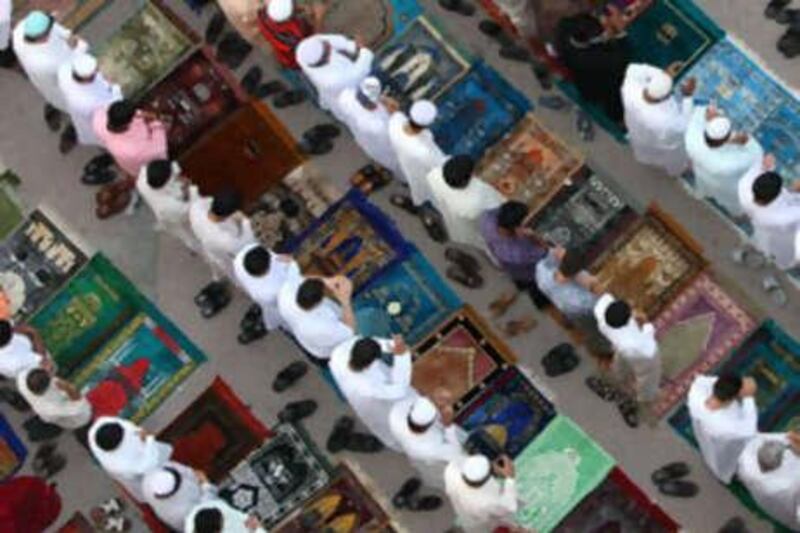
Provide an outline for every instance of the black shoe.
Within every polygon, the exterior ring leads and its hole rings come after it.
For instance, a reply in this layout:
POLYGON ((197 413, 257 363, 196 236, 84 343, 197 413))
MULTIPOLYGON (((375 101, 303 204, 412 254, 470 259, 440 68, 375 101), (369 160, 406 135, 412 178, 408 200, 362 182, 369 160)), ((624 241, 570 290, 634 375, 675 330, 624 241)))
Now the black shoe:
POLYGON ((356 433, 352 432, 350 435, 346 443, 345 448, 348 451, 368 454, 377 453, 383 450, 384 446, 380 440, 374 436, 369 434, 356 433))
POLYGON ((260 305, 253 303, 247 310, 240 322, 240 327, 245 328, 250 327, 256 324, 263 322, 263 313, 260 305))
POLYGON ((272 390, 277 393, 281 393, 293 385, 304 376, 305 376, 308 371, 308 364, 303 361, 295 361, 280 371, 278 373, 272 384, 272 390))
POLYGON ((468 17, 474 15, 475 11, 475 7, 471 4, 463 0, 439 0, 439 4, 443 9, 468 17))
POLYGON ((696 496, 699 492, 699 487, 694 482, 681 480, 670 480, 658 485, 659 491, 663 494, 670 496, 685 498, 690 498, 696 496))
POLYGON ((73 150, 77 143, 77 133, 73 125, 70 124, 62 133, 60 140, 59 147, 59 152, 63 155, 67 154, 73 150))
POLYGON ((267 336, 268 335, 268 331, 261 321, 256 323, 248 324, 242 327, 237 337, 237 341, 242 345, 248 345, 267 336))
POLYGON ((303 400, 301 401, 293 402, 286 405, 278 414, 278 420, 285 423, 296 423, 314 414, 319 406, 315 400, 303 400))
POLYGON ((427 495, 411 501, 408 507, 410 511, 418 512, 433 511, 438 510, 443 505, 443 501, 439 496, 433 495, 427 495))
POLYGON ((580 359, 573 346, 568 343, 562 343, 549 350, 542 360, 542 364, 545 370, 545 374, 549 377, 556 377, 572 371, 579 365, 580 359))
POLYGON ((44 119, 47 125, 51 131, 55 132, 60 130, 62 125, 62 113, 57 109, 49 104, 45 104, 44 111, 44 119))
POLYGON ((420 210, 419 215, 424 227, 430 238, 439 243, 446 243, 448 240, 448 235, 441 215, 432 207, 428 205, 424 205, 420 210))
POLYGON ((205 31, 205 41, 209 44, 214 44, 219 38, 226 24, 226 19, 223 13, 217 12, 211 19, 205 31))
POLYGON ((778 24, 785 25, 792 25, 797 24, 800 19, 800 9, 785 9, 780 11, 775 19, 778 24))
POLYGON ((341 133, 341 129, 336 125, 332 123, 322 123, 314 126, 302 134, 302 137, 311 141, 328 140, 337 138, 341 133))
POLYGON ((479 262, 473 255, 453 247, 448 247, 445 251, 445 259, 458 266, 465 271, 478 273, 481 270, 479 262))
POLYGON ((690 472, 690 466, 684 462, 674 462, 666 465, 653 472, 651 476, 651 479, 655 485, 659 485, 667 481, 678 479, 687 476, 690 472))
POLYGON ((284 92, 288 90, 286 84, 279 80, 271 80, 271 81, 261 84, 256 91, 255 96, 259 99, 264 99, 277 94, 284 92))
POLYGON ((212 282, 203 289, 195 298, 195 302, 200 308, 201 314, 204 318, 209 319, 215 316, 229 304, 231 300, 231 295, 227 283, 223 282, 212 282))
POLYGON ((390 197, 391 204, 403 210, 412 215, 418 215, 419 211, 418 207, 414 205, 412 199, 408 195, 402 194, 392 194, 390 197))
POLYGON ((796 29, 791 29, 782 36, 778 42, 777 47, 778 51, 788 59, 792 59, 800 54, 800 28, 796 29))
POLYGON ((304 91, 297 89, 285 91, 273 99, 273 106, 280 109, 301 104, 306 101, 307 97, 306 93, 304 91))
POLYGON ((478 26, 480 32, 490 37, 495 38, 503 33, 503 29, 501 25, 492 20, 485 19, 481 21, 478 26))
POLYGON ((779 15, 791 2, 791 0, 770 0, 764 13, 766 18, 771 19, 776 19, 779 15))
POLYGON ((227 32, 217 46, 217 58, 234 71, 242 64, 252 51, 253 47, 235 32, 227 32))
POLYGON ((241 87, 250 95, 255 95, 257 89, 262 79, 263 75, 261 68, 257 66, 252 66, 241 80, 241 87))
POLYGON ((467 288, 474 289, 478 289, 483 285, 484 281, 482 277, 477 272, 464 270, 463 268, 457 265, 452 265, 446 269, 446 276, 452 280, 467 288))
POLYGON ((113 182, 117 177, 117 173, 115 169, 111 167, 96 169, 92 174, 84 174, 81 178, 82 183, 89 186, 96 186, 103 185, 113 182))
POLYGON ((405 481, 399 490, 392 499, 393 506, 401 509, 409 506, 412 499, 421 487, 422 484, 419 478, 413 477, 405 481))
POLYGON ((314 141, 304 138, 302 138, 297 146, 298 151, 307 155, 324 155, 331 152, 333 150, 334 146, 333 142, 328 139, 321 139, 314 141))
POLYGON ((104 169, 111 167, 114 163, 114 159, 109 153, 105 152, 91 159, 84 167, 84 174, 91 174, 99 170, 104 169))
POLYGON ((326 444, 326 448, 330 453, 334 454, 345 449, 347 446, 353 433, 355 422, 351 417, 345 416, 341 416, 336 422, 326 444))
POLYGON ((526 63, 531 61, 532 57, 528 50, 518 45, 500 47, 499 56, 505 59, 526 63))

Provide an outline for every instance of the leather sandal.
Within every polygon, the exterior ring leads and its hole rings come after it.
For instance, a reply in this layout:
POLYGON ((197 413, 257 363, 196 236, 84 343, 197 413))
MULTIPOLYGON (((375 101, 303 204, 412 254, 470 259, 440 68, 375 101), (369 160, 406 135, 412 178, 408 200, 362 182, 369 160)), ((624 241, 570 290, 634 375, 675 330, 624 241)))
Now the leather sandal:
POLYGON ((283 392, 305 376, 308 371, 308 364, 304 361, 295 361, 280 371, 278 373, 272 384, 272 390, 277 393, 283 392))

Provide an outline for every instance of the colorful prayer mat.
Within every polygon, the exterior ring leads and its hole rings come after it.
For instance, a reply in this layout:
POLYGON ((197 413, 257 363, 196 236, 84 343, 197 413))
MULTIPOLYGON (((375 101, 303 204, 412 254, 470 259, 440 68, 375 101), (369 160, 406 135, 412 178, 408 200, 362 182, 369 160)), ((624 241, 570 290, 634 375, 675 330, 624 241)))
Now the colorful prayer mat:
POLYGON ((210 48, 205 47, 192 54, 164 79, 151 88, 142 98, 140 105, 145 109, 156 113, 168 129, 168 135, 170 154, 174 157, 179 155, 198 139, 246 101, 248 97, 231 71, 216 61, 210 48))
POLYGON ((15 24, 31 11, 38 10, 54 14, 59 22, 70 29, 77 29, 89 22, 100 10, 108 4, 110 0, 13 0, 12 20, 15 24))
POLYGON ((255 450, 271 435, 270 431, 256 418, 249 408, 221 378, 217 377, 208 389, 199 396, 159 434, 159 440, 173 444, 174 448, 173 459, 202 471, 215 483, 221 482, 230 471, 255 450))
POLYGON ((10 179, 5 176, 11 172, 9 171, 0 175, 0 240, 5 239, 23 220, 22 205, 11 185, 5 182, 10 179))
POLYGON ((488 381, 498 376, 507 368, 516 362, 516 357, 508 346, 483 321, 472 307, 466 306, 457 312, 434 333, 413 349, 414 359, 412 377, 412 385, 420 394, 431 397, 437 389, 443 388, 450 392, 457 414, 473 398, 484 390, 488 381))
POLYGON ((544 239, 565 248, 589 249, 594 246, 607 235, 630 224, 638 216, 620 194, 588 166, 584 166, 581 170, 574 174, 556 195, 528 222, 528 226, 544 239))
POLYGON ((459 297, 418 250, 414 249, 408 258, 386 270, 364 287, 354 299, 354 307, 358 309, 370 307, 386 310, 392 332, 403 336, 407 343, 413 345, 419 342, 454 312, 462 307, 463 303, 459 297), (400 303, 400 313, 391 313, 389 307, 393 303, 400 303))
POLYGON ((353 282, 355 294, 371 280, 408 256, 411 250, 409 245, 391 220, 356 189, 351 189, 342 199, 332 206, 305 231, 288 245, 288 249, 294 256, 305 275, 345 275, 353 282))
POLYGON ((626 301, 634 308, 640 310, 652 319, 658 315, 680 292, 685 286, 695 279, 707 265, 701 253, 701 249, 681 227, 654 204, 649 209, 647 215, 633 223, 630 229, 611 245, 605 248, 593 262, 590 270, 598 279, 604 292, 609 292, 626 301))
POLYGON ((555 530, 558 533, 596 532, 607 531, 654 533, 677 533, 681 527, 659 506, 655 503, 619 468, 615 467, 606 479, 592 492, 563 520, 555 530))
POLYGON ((477 166, 476 175, 493 186, 507 198, 519 201, 528 205, 532 216, 545 206, 559 191, 582 165, 584 158, 553 134, 544 128, 530 112, 499 142, 488 150, 477 166))
POLYGON ((320 492, 273 529, 273 533, 304 533, 314 531, 390 533, 395 531, 392 520, 376 498, 377 491, 373 487, 365 485, 363 474, 356 475, 347 462, 338 465, 332 480, 324 490, 320 492))
POLYGON ((20 321, 26 320, 57 292, 70 278, 84 266, 87 260, 85 255, 50 218, 40 210, 36 210, 16 229, 0 247, 0 284, 10 300, 15 320, 20 321))
POLYGON ((0 412, 0 482, 12 477, 17 470, 21 468, 27 455, 27 451, 22 441, 16 434, 11 426, 0 412))
POLYGON ((456 419, 456 423, 469 432, 482 428, 491 434, 504 448, 504 452, 513 458, 520 454, 536 436, 540 434, 556 415, 554 406, 529 380, 517 367, 510 367, 487 384, 485 390, 476 398, 467 404, 456 419))
POLYGON ((102 254, 98 254, 43 308, 29 321, 40 333, 62 376, 86 393, 105 380, 117 369, 146 359, 148 366, 140 391, 130 399, 120 415, 138 423, 145 418, 163 402, 187 376, 207 359, 202 352, 170 321, 129 282, 102 254))
POLYGON ((450 154, 468 154, 477 160, 524 116, 533 107, 527 97, 518 91, 496 71, 481 60, 473 66, 469 73, 441 97, 438 103, 438 118, 433 127, 433 132, 437 142, 444 152, 450 154))
POLYGON ((702 274, 682 292, 655 320, 663 373, 660 398, 651 409, 660 418, 682 399, 696 376, 708 372, 717 365, 755 329, 757 323, 743 308, 706 274, 702 274))
POLYGON ((518 523, 539 533, 548 533, 554 530, 564 517, 604 480, 615 464, 615 460, 569 418, 559 415, 547 427, 514 461, 516 472, 516 484, 521 506, 517 516, 518 523))
POLYGON ((416 100, 423 99, 435 100, 462 78, 470 68, 469 59, 460 51, 453 47, 437 25, 425 16, 420 16, 401 33, 397 35, 378 52, 374 64, 375 74, 382 81, 385 93, 394 98, 404 107, 416 100))
POLYGON ((236 509, 249 514, 255 514, 266 528, 270 529, 290 512, 299 507, 316 493, 326 487, 331 480, 331 469, 324 457, 301 427, 290 424, 281 424, 275 428, 273 436, 262 446, 231 472, 220 488, 220 495, 236 509))
POLYGON ((196 35, 173 13, 159 0, 148 0, 143 7, 123 23, 111 37, 96 48, 95 52, 102 72, 121 86, 124 94, 129 98, 136 96, 166 75, 189 50, 197 39, 196 35))

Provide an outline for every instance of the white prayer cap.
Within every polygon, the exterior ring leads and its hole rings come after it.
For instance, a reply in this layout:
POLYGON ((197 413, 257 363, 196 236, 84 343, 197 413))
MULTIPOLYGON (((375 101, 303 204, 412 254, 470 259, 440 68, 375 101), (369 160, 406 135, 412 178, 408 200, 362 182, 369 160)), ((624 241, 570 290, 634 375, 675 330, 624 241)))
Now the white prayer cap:
POLYGON ((360 83, 360 92, 369 100, 374 103, 377 103, 380 99, 382 88, 380 81, 375 77, 367 77, 360 83))
POLYGON ((662 100, 668 97, 671 93, 673 89, 673 80, 666 72, 660 71, 649 80, 646 90, 649 97, 655 100, 662 100))
POLYGON ((426 397, 419 397, 412 405, 409 418, 412 423, 418 426, 427 426, 433 423, 436 419, 438 412, 435 405, 426 397))
POLYGON ((269 0, 267 11, 269 18, 278 23, 285 22, 292 16, 294 9, 293 0, 269 0))
POLYGON ((90 78, 97 72, 98 64, 97 59, 90 54, 82 53, 78 53, 73 56, 72 63, 72 69, 75 75, 81 78, 90 78))
POLYGON ((145 493, 153 495, 157 497, 165 497, 174 492, 178 481, 175 470, 169 469, 161 468, 147 474, 143 481, 143 488, 145 493))
POLYGON ((299 64, 308 66, 319 62, 322 58, 325 52, 324 42, 321 37, 312 37, 304 39, 298 46, 296 53, 296 58, 299 64))
POLYGON ((706 137, 713 141, 721 141, 725 139, 730 135, 732 128, 732 123, 727 117, 716 117, 706 124, 705 133, 706 137))
POLYGON ((470 483, 481 483, 490 475, 491 469, 491 464, 488 458, 483 455, 472 455, 462 463, 462 474, 465 480, 470 483))
POLYGON ((51 26, 51 17, 46 13, 39 10, 29 12, 24 21, 24 36, 30 39, 36 39, 46 34, 51 26))
POLYGON ((428 100, 421 100, 416 102, 411 106, 409 116, 412 122, 416 125, 423 128, 430 126, 436 119, 438 113, 436 105, 428 100))

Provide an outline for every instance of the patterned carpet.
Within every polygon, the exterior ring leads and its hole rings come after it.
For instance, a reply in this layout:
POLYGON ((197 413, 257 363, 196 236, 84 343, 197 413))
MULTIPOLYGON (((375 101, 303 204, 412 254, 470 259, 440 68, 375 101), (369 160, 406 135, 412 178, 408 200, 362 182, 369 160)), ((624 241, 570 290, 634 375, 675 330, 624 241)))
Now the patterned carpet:
POLYGON ((27 455, 27 451, 22 441, 16 434, 11 426, 0 412, 0 482, 4 481, 12 476, 22 467, 27 455))

